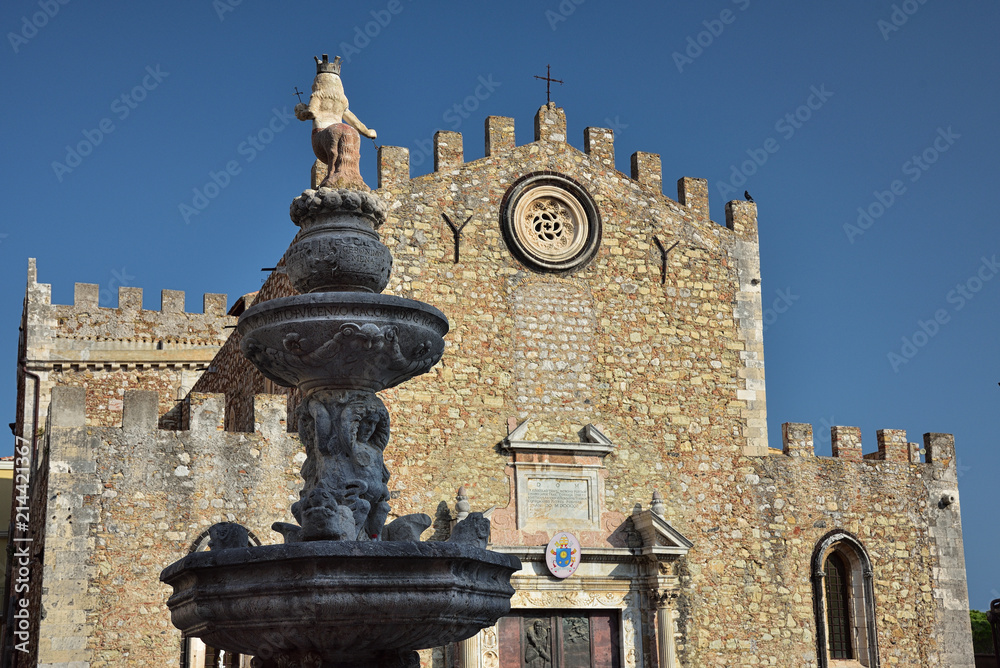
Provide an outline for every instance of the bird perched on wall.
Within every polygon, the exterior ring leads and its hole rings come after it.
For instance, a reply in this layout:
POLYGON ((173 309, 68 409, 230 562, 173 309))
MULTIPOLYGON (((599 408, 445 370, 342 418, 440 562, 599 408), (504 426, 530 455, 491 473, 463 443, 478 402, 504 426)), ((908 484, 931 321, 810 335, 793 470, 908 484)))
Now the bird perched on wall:
POLYGON ((745 190, 744 194, 746 201, 753 202, 754 202, 754 200, 747 190, 745 190))

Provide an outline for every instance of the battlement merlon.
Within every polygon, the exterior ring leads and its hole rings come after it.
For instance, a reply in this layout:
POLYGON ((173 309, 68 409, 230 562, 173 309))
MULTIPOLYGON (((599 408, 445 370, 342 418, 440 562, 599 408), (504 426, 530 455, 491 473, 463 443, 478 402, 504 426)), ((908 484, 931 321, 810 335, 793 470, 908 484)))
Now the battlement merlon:
MULTIPOLYGON (((72 386, 57 386, 52 388, 49 406, 49 426, 54 429, 87 427, 86 391, 84 387, 72 386)), ((225 431, 225 398, 224 394, 190 393, 187 399, 187 429, 181 430, 195 434, 209 434, 225 431)), ((121 426, 116 428, 140 432, 169 431, 158 428, 159 414, 159 397, 157 391, 143 390, 129 390, 124 393, 123 400, 121 426)), ((287 395, 257 394, 254 398, 254 433, 269 437, 286 433, 287 415, 287 395)))
MULTIPOLYGON (((920 462, 921 449, 917 443, 908 442, 906 430, 886 429, 877 430, 877 451, 862 455, 861 431, 858 427, 832 426, 831 431, 832 454, 835 459, 857 462, 892 462, 902 464, 930 464, 947 469, 955 469, 954 438, 951 434, 924 433, 926 462, 920 462)), ((811 457, 815 455, 812 425, 807 423, 782 423, 782 454, 797 458, 811 457)))

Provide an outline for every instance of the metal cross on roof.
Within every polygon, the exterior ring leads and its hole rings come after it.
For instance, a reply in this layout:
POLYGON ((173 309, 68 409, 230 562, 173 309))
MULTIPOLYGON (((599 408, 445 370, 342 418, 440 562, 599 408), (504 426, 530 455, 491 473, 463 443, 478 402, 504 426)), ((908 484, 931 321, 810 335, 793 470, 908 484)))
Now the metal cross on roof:
POLYGON ((547 73, 545 77, 534 75, 534 78, 546 81, 546 86, 547 104, 550 104, 551 100, 550 95, 550 86, 551 82, 556 82, 561 84, 565 83, 561 80, 551 78, 550 73, 550 65, 547 65, 547 73))

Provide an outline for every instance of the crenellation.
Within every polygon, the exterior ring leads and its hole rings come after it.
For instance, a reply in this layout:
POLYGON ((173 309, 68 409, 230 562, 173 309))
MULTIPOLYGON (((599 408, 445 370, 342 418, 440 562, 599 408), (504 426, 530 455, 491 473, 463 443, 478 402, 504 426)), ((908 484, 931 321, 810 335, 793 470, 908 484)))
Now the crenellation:
POLYGON ((441 130, 434 133, 434 168, 435 172, 454 169, 461 166, 464 160, 463 138, 461 133, 441 130))
POLYGON ((209 393, 191 392, 188 396, 186 401, 188 409, 188 427, 187 431, 207 433, 225 431, 225 395, 221 393, 209 393))
POLYGON ((833 457, 856 461, 861 461, 862 455, 861 430, 857 427, 833 426, 831 429, 831 440, 833 457))
POLYGON ((926 461, 945 468, 955 468, 955 451, 954 436, 951 434, 939 433, 925 433, 923 437, 926 461))
POLYGON ((185 292, 173 290, 163 289, 161 292, 161 306, 160 311, 163 313, 183 313, 185 306, 185 292))
POLYGON ((726 224, 727 228, 746 238, 757 240, 757 208, 754 202, 734 200, 726 203, 726 224))
POLYGON ((554 103, 550 102, 540 107, 534 118, 534 141, 557 142, 565 143, 567 139, 567 128, 565 110, 558 107, 554 103))
POLYGON ((143 302, 143 288, 120 286, 118 289, 118 308, 123 310, 136 311, 142 310, 143 302))
POLYGON ((227 295, 219 293, 206 293, 203 298, 203 314, 210 315, 225 316, 227 312, 227 295))
POLYGON ((646 185, 654 189, 658 194, 662 194, 663 190, 662 183, 662 176, 661 157, 658 153, 636 152, 630 156, 631 172, 631 178, 641 184, 646 185))
POLYGON ((83 309, 97 308, 99 303, 100 286, 96 284, 80 283, 74 283, 74 306, 83 309))
POLYGON ((485 120, 485 156, 488 157, 497 155, 504 151, 514 149, 516 144, 515 135, 515 119, 510 117, 494 116, 488 116, 485 120))
POLYGON ((380 146, 377 154, 378 170, 378 189, 392 189, 410 180, 410 164, 409 149, 395 146, 380 146))
POLYGON ((910 461, 909 450, 905 430, 891 429, 877 429, 878 459, 885 461, 907 463, 910 461))
POLYGON ((812 425, 807 423, 782 423, 782 431, 783 451, 785 455, 792 457, 810 457, 815 455, 814 447, 813 434, 812 425))
POLYGON ((156 429, 159 417, 159 395, 156 391, 142 390, 129 390, 124 393, 123 398, 122 428, 140 431, 152 431, 156 429))
POLYGON ((593 159, 607 168, 614 169, 615 165, 614 148, 614 134, 612 129, 595 127, 587 127, 584 131, 584 152, 588 154, 593 159))
POLYGON ((709 196, 707 179, 683 177, 677 181, 678 202, 688 208, 694 218, 705 223, 710 220, 709 209, 709 196))
POLYGON ((284 394, 255 394, 253 406, 254 414, 254 433, 270 438, 287 433, 288 396, 284 394))

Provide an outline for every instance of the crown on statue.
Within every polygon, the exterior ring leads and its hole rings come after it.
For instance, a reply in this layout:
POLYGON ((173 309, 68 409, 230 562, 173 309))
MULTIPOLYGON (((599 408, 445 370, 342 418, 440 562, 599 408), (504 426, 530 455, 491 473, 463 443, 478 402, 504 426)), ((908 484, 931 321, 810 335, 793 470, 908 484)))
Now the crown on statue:
POLYGON ((331 73, 339 76, 341 69, 341 60, 340 56, 336 56, 333 62, 328 61, 328 54, 322 54, 322 61, 317 57, 313 56, 316 62, 317 74, 324 73, 331 73))

